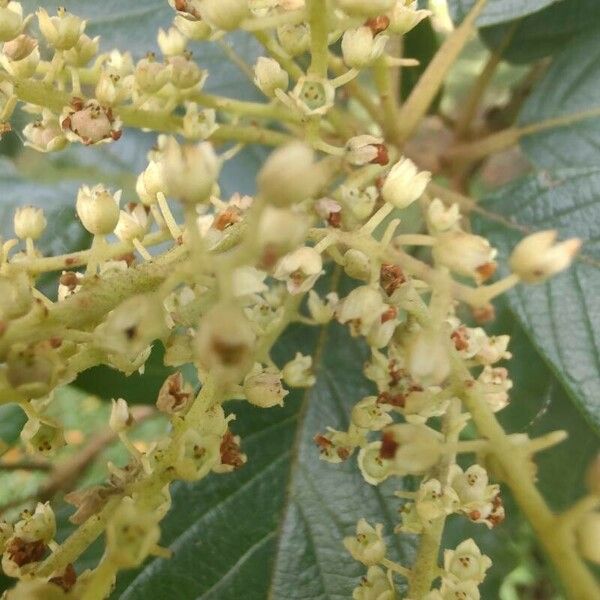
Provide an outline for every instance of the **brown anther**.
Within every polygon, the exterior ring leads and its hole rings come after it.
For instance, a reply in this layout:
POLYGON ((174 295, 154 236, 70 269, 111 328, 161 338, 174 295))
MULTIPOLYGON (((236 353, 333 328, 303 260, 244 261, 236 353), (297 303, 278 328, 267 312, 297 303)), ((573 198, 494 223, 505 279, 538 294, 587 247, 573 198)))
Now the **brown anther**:
POLYGON ((380 16, 373 17, 367 20, 364 24, 365 26, 370 28, 374 36, 375 36, 384 31, 389 27, 390 21, 389 17, 382 15, 378 15, 380 16))
POLYGON ((137 332, 137 328, 136 326, 132 326, 127 328, 124 330, 125 335, 128 340, 131 340, 136 336, 137 332))
POLYGON ((77 97, 73 97, 70 102, 70 106, 76 111, 79 111, 83 109, 85 105, 85 101, 83 98, 77 97))
POLYGON ((497 267, 497 262, 489 262, 483 264, 476 268, 476 272, 480 275, 481 281, 485 281, 492 277, 496 271, 497 267))
POLYGON ((7 324, 5 321, 1 320, 0 321, 0 336, 2 336, 5 332, 7 328, 7 324))
POLYGON ((221 457, 221 464, 232 466, 236 470, 245 464, 245 456, 241 453, 239 444, 237 438, 229 431, 227 431, 222 438, 220 449, 221 457))
POLYGON ((72 271, 69 271, 62 273, 59 279, 59 283, 64 286, 70 289, 68 290, 72 290, 78 285, 79 281, 76 273, 72 271))
POLYGON ((480 519, 481 517, 481 512, 477 510, 474 510, 468 513, 469 520, 470 518, 472 521, 476 521, 480 519))
POLYGON ((188 404, 192 397, 192 393, 186 390, 183 377, 181 372, 176 372, 168 377, 163 384, 159 392, 157 400, 157 407, 165 412, 177 412, 188 404))
POLYGON ((478 307, 472 307, 472 315, 475 321, 479 324, 484 324, 493 321, 495 318, 496 314, 494 306, 491 304, 486 305, 478 307))
POLYGON ((381 322, 382 324, 388 321, 395 319, 398 313, 398 312, 396 308, 397 307, 391 306, 381 315, 381 322))
POLYGON ((218 230, 222 231, 241 220, 239 213, 235 208, 227 208, 216 215, 213 223, 213 227, 218 230))
POLYGON ((61 123, 62 130, 63 129, 69 129, 69 131, 72 127, 72 124, 71 117, 66 117, 61 123))
POLYGON ((37 540, 30 542, 28 542, 18 537, 13 537, 8 543, 5 549, 5 552, 8 556, 17 566, 21 567, 30 563, 37 562, 42 559, 46 551, 46 544, 41 540, 37 540))
POLYGON ((381 443, 381 447, 379 452, 379 456, 384 459, 390 459, 394 458, 399 445, 395 439, 393 433, 389 432, 383 432, 381 443))
POLYGON ((65 266, 70 266, 72 265, 76 262, 76 258, 74 257, 66 257, 64 263, 65 261, 65 266))
POLYGON ((386 145, 382 144, 373 144, 377 151, 377 155, 374 159, 370 161, 372 164, 376 164, 382 166, 386 166, 389 162, 389 154, 386 145))
POLYGON ((469 346, 469 339, 466 328, 467 327, 461 326, 451 333, 451 338, 457 351, 462 351, 466 350, 469 346))
POLYGON ((12 128, 10 123, 6 122, 2 122, 1 124, 0 122, 0 139, 1 139, 3 135, 12 131, 12 128))
POLYGON ((272 245, 267 245, 264 249, 261 258, 259 267, 268 271, 274 267, 278 260, 280 255, 276 248, 272 245))
POLYGON ((51 348, 55 349, 59 348, 62 345, 63 339, 57 336, 53 336, 55 337, 51 337, 48 341, 51 348))
POLYGON ((333 442, 323 434, 316 434, 313 439, 314 442, 321 451, 324 452, 328 450, 333 446, 333 442))
POLYGON ((126 253, 115 258, 119 261, 124 261, 127 265, 128 267, 135 263, 136 259, 134 253, 130 252, 131 253, 126 253))
POLYGON ((336 211, 338 212, 330 212, 329 217, 328 215, 327 221, 328 225, 334 228, 339 228, 341 225, 342 218, 341 211, 336 211))
POLYGON ((118 141, 122 136, 122 130, 113 130, 110 132, 110 136, 113 141, 118 141))
POLYGON ((337 453, 338 457, 342 460, 346 460, 350 457, 350 452, 348 448, 341 447, 337 449, 337 453))
POLYGON ((391 296, 402 284, 406 282, 406 278, 402 269, 400 266, 392 264, 382 264, 380 271, 380 285, 388 296, 391 296))
POLYGON ((212 340, 212 348, 217 353, 224 365, 234 365, 239 363, 244 356, 247 350, 247 346, 243 344, 231 344, 216 338, 212 340))
POLYGON ((382 392, 378 394, 377 400, 377 404, 386 404, 397 407, 401 408, 405 407, 406 400, 406 396, 400 393, 396 394, 392 394, 389 392, 382 392))
POLYGON ((62 575, 50 578, 48 582, 58 586, 64 590, 62 591, 68 592, 75 584, 77 580, 77 574, 72 564, 70 562, 66 567, 62 575))

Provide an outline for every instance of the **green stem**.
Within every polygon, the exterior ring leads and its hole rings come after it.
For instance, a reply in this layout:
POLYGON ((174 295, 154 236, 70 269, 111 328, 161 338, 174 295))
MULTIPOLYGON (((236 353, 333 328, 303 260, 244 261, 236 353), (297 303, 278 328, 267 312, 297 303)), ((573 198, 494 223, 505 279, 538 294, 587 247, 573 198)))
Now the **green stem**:
POLYGON ((311 50, 311 61, 310 72, 321 77, 327 77, 328 57, 328 8, 326 0, 308 0, 308 17, 310 25, 311 35, 310 52, 311 50))
POLYGON ((389 68, 386 62, 386 57, 382 55, 375 63, 373 67, 373 72, 375 84, 378 91, 383 111, 383 120, 386 137, 392 141, 397 140, 400 134, 399 125, 399 108, 397 100, 397 94, 393 87, 394 78, 392 76, 392 69, 389 68))

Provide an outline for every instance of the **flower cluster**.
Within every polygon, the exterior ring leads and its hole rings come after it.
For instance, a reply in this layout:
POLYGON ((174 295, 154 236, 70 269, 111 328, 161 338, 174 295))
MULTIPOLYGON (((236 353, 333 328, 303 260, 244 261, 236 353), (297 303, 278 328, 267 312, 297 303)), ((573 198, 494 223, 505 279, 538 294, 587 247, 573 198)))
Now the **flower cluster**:
MULTIPOLYGON (((169 555, 160 543, 160 522, 170 507, 170 486, 175 480, 194 481, 242 468, 247 461, 232 413, 227 415, 223 402, 236 398, 264 410, 283 406, 290 388, 311 388, 317 377, 312 357, 295 351, 280 363, 270 352, 291 322, 322 328, 335 321, 370 349, 363 375, 374 384, 371 395, 355 399, 347 430, 324 429, 313 438, 321 459, 335 464, 355 458, 366 485, 396 485, 399 513, 395 534, 425 536, 452 514, 492 528, 505 519, 500 486, 489 477, 502 477, 496 441, 483 431, 475 412, 490 422, 509 402, 512 383, 503 362, 511 357, 509 335, 490 336, 481 325, 493 317, 492 299, 519 282, 538 283, 568 267, 580 246, 578 239, 556 243, 556 231, 535 232, 519 243, 508 260, 512 274, 491 284, 499 258, 488 240, 472 233, 460 207, 430 193, 432 175, 402 153, 402 145, 372 104, 373 86, 357 77, 373 75, 383 108, 387 105, 386 73, 416 62, 394 56, 403 36, 431 13, 406 0, 170 0, 174 22, 156 34, 161 56, 149 54, 138 60, 126 52, 99 53, 99 39, 87 36, 85 20, 62 9, 25 16, 19 2, 0 0, 0 119, 4 132, 18 104, 35 119, 22 130, 26 145, 40 152, 59 152, 69 145, 117 144, 128 126, 160 132, 132 189, 114 190, 102 184, 81 187, 72 205, 92 241, 88 249, 59 256, 42 256, 39 243, 47 224, 43 209, 25 205, 14 214, 14 238, 2 243, 0 255, 0 402, 18 402, 28 417, 20 436, 29 454, 50 456, 67 443, 62 424, 52 416, 53 392, 92 366, 103 364, 128 375, 143 370, 155 344, 165 346, 164 364, 174 369, 157 394, 156 409, 171 426, 148 447, 138 449, 129 436, 136 422, 126 398, 114 398, 107 428, 129 452, 126 465, 109 464, 105 482, 65 496, 76 508, 71 522, 84 526, 69 537, 69 556, 76 558, 105 530, 106 551, 98 567, 79 574, 54 539, 56 527, 51 506, 42 503, 14 524, 0 523, 3 573, 20 581, 6 599, 42 597, 107 598, 119 570, 137 567, 148 557, 169 555), (249 70, 264 104, 210 95, 202 87, 210 75, 187 49, 190 41, 209 43, 236 29, 256 32, 266 51, 249 70), (255 142, 276 147, 256 175, 256 194, 224 196, 219 185, 222 170, 243 145, 255 142), (349 292, 325 289, 326 273, 345 273, 349 292), (411 234, 398 229, 409 210, 420 214, 422 226, 411 234), (56 295, 48 298, 39 288, 40 275, 56 272, 56 295), (417 489, 409 493, 399 483, 407 474, 417 478, 417 489), (457 455, 468 455, 468 468, 457 466, 457 455), (183 365, 191 365, 195 376, 183 375, 183 365)), ((420 571, 421 565, 401 566, 388 556, 383 527, 359 520, 355 536, 343 540, 349 553, 369 570, 352 595, 355 600, 394 600, 398 576, 408 579, 412 599, 475 599, 491 562, 470 538, 445 553, 439 590, 420 571)), ((502 452, 527 470, 527 485, 533 485, 532 456, 554 441, 502 435, 502 452)), ((598 559, 584 533, 579 536, 584 555, 598 559)))

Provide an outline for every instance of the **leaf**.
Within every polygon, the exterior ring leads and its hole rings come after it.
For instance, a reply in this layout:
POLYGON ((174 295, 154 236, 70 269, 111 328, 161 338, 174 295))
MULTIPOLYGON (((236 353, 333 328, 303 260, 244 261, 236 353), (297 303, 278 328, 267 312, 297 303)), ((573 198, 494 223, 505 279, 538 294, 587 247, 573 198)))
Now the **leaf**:
MULTIPOLYGON (((532 286, 520 285, 508 294, 509 303, 533 343, 595 431, 600 431, 600 401, 598 394, 600 383, 600 337, 597 325, 600 318, 600 240, 597 233, 597 225, 600 220, 600 169, 565 169, 552 172, 541 172, 522 181, 505 187, 483 203, 486 209, 509 216, 502 222, 478 216, 474 223, 478 233, 486 236, 499 249, 500 263, 504 266, 511 250, 524 235, 524 229, 531 231, 556 228, 562 238, 576 236, 584 241, 583 254, 570 269, 544 284, 532 286)), ((506 274, 506 267, 502 266, 500 275, 506 274)))
POLYGON ((285 407, 260 411, 240 402, 231 407, 238 416, 232 430, 242 436, 242 447, 248 455, 248 463, 236 474, 212 477, 197 484, 176 484, 173 490, 173 507, 163 523, 161 543, 175 551, 171 560, 153 559, 136 573, 125 573, 119 581, 114 597, 123 600, 145 599, 170 600, 174 588, 180 597, 208 600, 244 600, 347 599, 365 570, 348 555, 342 544, 342 538, 354 531, 356 521, 362 516, 385 525, 392 556, 406 563, 411 555, 411 543, 392 535, 398 503, 393 497, 391 487, 375 488, 364 483, 353 458, 341 465, 333 465, 320 461, 312 437, 327 426, 347 428, 350 409, 357 400, 370 391, 361 373, 366 354, 365 347, 349 337, 339 325, 325 328, 320 339, 308 327, 294 327, 280 344, 277 359, 289 358, 297 349, 307 353, 317 348, 317 383, 313 390, 288 396, 285 407))
MULTIPOLYGON (((487 26, 512 20, 536 12, 549 5, 550 5, 558 0, 488 0, 487 4, 477 22, 478 27, 487 26)), ((448 0, 448 4, 452 20, 457 23, 462 21, 474 5, 476 0, 448 0)))
POLYGON ((600 26, 600 4, 595 0, 570 0, 557 2, 548 6, 543 10, 527 16, 517 22, 504 23, 482 29, 480 33, 486 44, 493 48, 498 47, 511 27, 515 27, 510 44, 503 54, 503 58, 509 61, 517 63, 527 63, 558 52, 577 35, 591 29, 600 26))

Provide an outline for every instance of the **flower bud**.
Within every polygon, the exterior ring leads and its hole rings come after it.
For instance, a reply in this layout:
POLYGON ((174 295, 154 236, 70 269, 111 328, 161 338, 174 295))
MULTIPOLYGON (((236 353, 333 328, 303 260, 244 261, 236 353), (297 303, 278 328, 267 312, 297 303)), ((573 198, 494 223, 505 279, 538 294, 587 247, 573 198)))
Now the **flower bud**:
POLYGON ((404 475, 410 474, 417 475, 425 473, 438 462, 442 454, 442 436, 436 431, 424 425, 407 423, 390 426, 383 430, 382 445, 380 451, 380 456, 393 461, 395 474, 404 475))
POLYGON ((494 261, 497 251, 490 244, 488 240, 482 237, 461 231, 449 231, 439 234, 436 238, 436 242, 432 250, 435 261, 460 275, 473 278, 476 282, 481 283, 488 279, 495 271, 496 265, 494 261))
POLYGON ((354 559, 368 566, 376 565, 384 559, 386 554, 386 545, 383 539, 383 525, 377 524, 373 528, 363 517, 357 522, 356 532, 356 536, 344 538, 343 543, 354 559))
POLYGON ((372 63, 383 54, 387 42, 389 38, 383 35, 379 35, 375 37, 370 27, 366 26, 362 26, 355 29, 347 29, 342 39, 342 52, 344 61, 349 68, 360 69, 372 63))
POLYGON ((283 25, 277 28, 277 35, 279 42, 286 52, 292 57, 302 54, 307 51, 310 45, 310 32, 308 26, 302 23, 296 25, 290 24, 283 25))
POLYGON ((47 224, 43 209, 32 206, 24 206, 16 209, 13 222, 15 234, 21 239, 25 239, 29 238, 33 240, 37 240, 43 232, 47 224))
POLYGON ((357 461, 362 475, 366 482, 372 485, 377 485, 386 480, 389 476, 393 474, 393 462, 380 456, 380 452, 382 443, 379 441, 370 443, 359 451, 357 461))
POLYGON ((0 41, 5 42, 13 40, 22 32, 24 24, 22 7, 20 3, 15 1, 11 1, 0 6, 0 41))
POLYGON ((150 94, 158 92, 166 85, 170 78, 171 74, 169 68, 163 63, 156 62, 154 55, 150 54, 138 62, 135 68, 134 76, 135 82, 140 89, 144 92, 150 94))
POLYGON ((68 50, 74 47, 83 33, 86 25, 85 21, 74 15, 69 14, 64 8, 58 8, 56 16, 50 17, 45 9, 39 8, 37 12, 39 27, 48 44, 57 50, 68 50))
POLYGON ((184 381, 182 373, 178 371, 166 379, 161 388, 158 394, 156 405, 160 411, 169 415, 184 413, 190 405, 194 397, 192 388, 184 381))
POLYGON ((337 6, 343 10, 349 15, 359 17, 365 17, 376 16, 384 13, 392 8, 396 0, 336 0, 337 6))
POLYGON ((149 226, 148 216, 146 207, 141 204, 137 204, 132 207, 128 207, 127 211, 121 209, 118 222, 114 230, 115 235, 122 241, 131 241, 134 239, 142 239, 147 231, 149 226))
POLYGON ((376 186, 369 186, 363 190, 353 187, 342 186, 341 189, 342 200, 356 218, 360 221, 367 219, 373 212, 379 195, 376 186))
POLYGON ((439 198, 434 198, 427 208, 427 222, 432 232, 437 233, 452 229, 456 229, 461 217, 459 205, 455 203, 447 208, 439 198))
POLYGON ((101 74, 95 89, 95 96, 103 105, 110 106, 121 104, 127 100, 131 95, 131 91, 130 87, 131 77, 123 78, 116 73, 104 70, 101 74))
POLYGON ((141 201, 147 206, 149 206, 157 201, 157 195, 161 193, 166 195, 167 190, 163 175, 163 171, 159 162, 154 161, 150 161, 147 167, 138 177, 136 184, 136 191, 141 201))
POLYGON ((486 365, 477 380, 484 397, 489 406, 494 412, 498 412, 507 406, 510 400, 508 392, 514 385, 509 377, 507 369, 503 368, 496 368, 486 365))
POLYGON ((94 235, 106 235, 113 232, 119 220, 119 204, 122 192, 120 190, 112 194, 100 184, 91 188, 84 185, 79 189, 76 202, 76 208, 77 214, 82 223, 87 230, 94 235))
POLYGON ((284 256, 277 264, 273 274, 276 279, 286 281, 287 289, 290 294, 299 294, 304 293, 313 287, 317 280, 323 272, 322 268, 323 264, 321 255, 317 251, 310 247, 301 247, 291 253, 284 256))
POLYGON ((346 160, 351 164, 355 166, 362 166, 370 163, 385 166, 389 161, 387 147, 385 146, 383 138, 367 135, 361 135, 351 138, 346 145, 346 160))
POLYGON ((197 103, 191 102, 186 104, 186 112, 182 120, 182 126, 180 133, 188 140, 192 141, 205 140, 209 138, 218 128, 216 121, 216 111, 213 109, 206 109, 199 111, 197 103))
POLYGON ((181 145, 171 136, 166 143, 161 161, 162 177, 169 194, 174 196, 185 204, 196 204, 206 202, 209 198, 212 190, 218 178, 221 164, 211 144, 207 142, 203 142, 196 145, 181 145))
POLYGON ((25 272, 20 271, 10 276, 4 276, 0 275, 0 320, 8 320, 17 318, 27 313, 31 309, 32 301, 31 284, 27 275, 25 272))
POLYGON ((194 341, 196 358, 201 368, 214 373, 224 381, 235 383, 240 381, 252 367, 253 361, 252 352, 254 348, 256 337, 250 323, 240 308, 232 304, 218 304, 209 311, 201 319, 196 337, 194 341))
POLYGON ((47 394, 55 386, 62 369, 59 358, 51 347, 47 343, 41 342, 34 345, 26 346, 22 344, 13 344, 10 349, 6 361, 6 373, 7 379, 11 386, 24 396, 28 398, 39 398, 47 394))
POLYGON ((384 303, 378 290, 366 285, 355 288, 349 293, 347 297, 342 300, 337 316, 339 322, 343 324, 350 323, 352 335, 367 335, 375 323, 380 320, 383 313, 387 310, 388 306, 384 303))
POLYGON ((430 527, 433 521, 443 516, 446 516, 455 512, 458 507, 459 502, 458 497, 452 488, 448 487, 443 487, 439 480, 435 479, 430 479, 421 483, 416 496, 414 505, 414 509, 423 526, 426 528, 430 527))
POLYGON ((391 570, 388 577, 381 567, 377 566, 370 566, 365 577, 363 577, 359 585, 353 591, 352 600, 394 600, 396 597, 395 588, 391 579, 391 570))
POLYGON ((158 542, 160 537, 160 531, 154 514, 140 507, 131 498, 126 496, 122 501, 110 520, 106 530, 106 544, 108 557, 112 563, 122 569, 134 568, 141 564, 158 542))
POLYGON ((180 90, 189 90, 193 88, 202 86, 207 75, 206 71, 203 71, 191 58, 191 54, 187 54, 182 55, 172 56, 168 58, 168 63, 170 71, 170 81, 174 86, 180 90))
POLYGON ((483 582, 486 572, 493 563, 488 556, 483 555, 473 539, 467 539, 458 545, 455 550, 444 550, 444 569, 447 574, 459 581, 472 581, 478 584, 483 582))
POLYGON ((512 253, 509 260, 510 267, 522 280, 528 283, 539 283, 569 267, 581 246, 581 240, 574 238, 555 244, 557 234, 556 230, 547 230, 532 234, 521 240, 512 253))
POLYGON ((117 434, 125 431, 130 427, 133 422, 133 416, 132 416, 127 403, 122 397, 116 400, 111 399, 112 405, 109 423, 110 429, 117 434))
POLYGON ((392 9, 388 14, 390 19, 389 30, 394 33, 402 35, 406 34, 425 18, 429 17, 432 13, 428 10, 417 10, 418 4, 416 0, 396 0, 392 9))
POLYGON ((298 352, 297 352, 293 360, 290 361, 283 367, 282 374, 284 382, 290 387, 312 387, 316 382, 316 378, 312 371, 312 356, 305 356, 298 352))
POLYGON ((331 321, 333 317, 339 301, 337 294, 333 292, 327 295, 325 301, 321 299, 319 295, 314 290, 310 290, 308 298, 307 305, 311 318, 316 322, 320 324, 325 324, 331 321))
POLYGON ((419 173, 415 164, 409 158, 401 158, 392 168, 386 178, 382 188, 382 195, 385 201, 400 209, 406 208, 420 197, 425 190, 431 178, 431 173, 424 171, 419 173))
POLYGON ((177 15, 174 20, 175 27, 188 39, 199 41, 205 41, 212 35, 212 28, 204 21, 200 19, 196 20, 191 20, 181 15, 177 15))
POLYGON ((236 29, 244 19, 250 16, 247 0, 204 0, 199 5, 199 9, 201 17, 216 28, 228 31, 236 29))
POLYGON ((344 270, 347 275, 355 279, 363 281, 368 281, 371 274, 371 262, 368 256, 359 250, 351 249, 344 254, 344 270))
POLYGON ((283 70, 278 61, 274 59, 265 57, 259 57, 254 67, 254 82, 259 89, 268 97, 275 97, 275 90, 280 89, 286 91, 289 84, 289 76, 287 72, 283 70))
POLYGON ((25 145, 43 153, 63 150, 68 143, 68 141, 61 128, 58 120, 54 114, 48 110, 44 110, 41 120, 27 124, 23 130, 23 134, 25 138, 25 145))
POLYGON ((281 380, 281 373, 270 369, 263 369, 257 365, 259 369, 255 369, 244 378, 243 388, 247 401, 254 405, 263 408, 270 408, 274 406, 283 406, 283 401, 285 397, 289 392, 283 388, 281 380))
POLYGON ((14 527, 14 534, 25 541, 30 542, 41 540, 46 544, 52 540, 56 533, 56 522, 54 513, 48 502, 44 503, 38 502, 33 515, 26 510, 22 515, 21 520, 16 523, 14 527))
POLYGON ((576 531, 576 538, 579 551, 583 557, 592 562, 600 565, 600 512, 593 512, 585 516, 581 521, 576 531))
POLYGON ((307 145, 301 142, 293 142, 274 151, 269 157, 258 174, 257 181, 259 192, 269 202, 277 206, 284 206, 298 203, 314 195, 320 187, 322 183, 318 174, 318 169, 312 149, 307 145))
POLYGON ((450 372, 450 361, 448 344, 442 333, 431 328, 421 329, 409 338, 406 345, 406 367, 413 380, 423 385, 438 385, 444 382, 450 372))
POLYGON ((157 40, 160 49, 163 55, 168 57, 182 55, 186 49, 187 39, 176 27, 171 27, 166 31, 161 28, 158 33, 157 40))
POLYGON ((214 433, 205 434, 194 430, 187 430, 180 442, 180 452, 173 466, 178 478, 188 481, 196 481, 206 476, 209 472, 220 464, 221 458, 220 448, 222 439, 222 435, 214 433))

